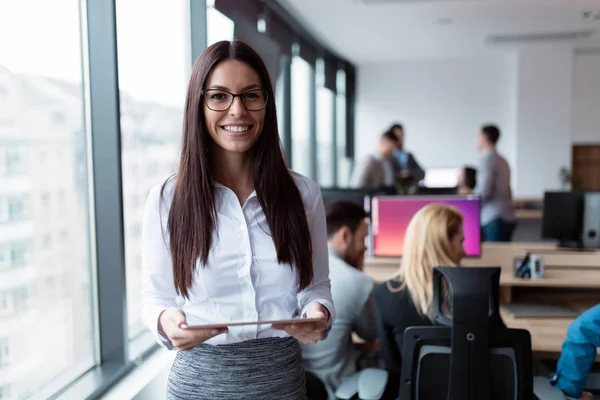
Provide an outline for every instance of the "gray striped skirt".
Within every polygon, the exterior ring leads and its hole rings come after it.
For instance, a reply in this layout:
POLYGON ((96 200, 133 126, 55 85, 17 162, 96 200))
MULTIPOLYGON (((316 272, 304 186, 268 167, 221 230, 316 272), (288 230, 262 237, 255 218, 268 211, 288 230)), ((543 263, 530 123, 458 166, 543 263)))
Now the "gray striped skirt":
POLYGON ((167 386, 167 400, 235 400, 239 399, 250 400, 306 400, 305 378, 300 347, 296 339, 290 338, 266 338, 216 346, 204 344, 198 346, 190 351, 178 351, 170 373, 167 386))

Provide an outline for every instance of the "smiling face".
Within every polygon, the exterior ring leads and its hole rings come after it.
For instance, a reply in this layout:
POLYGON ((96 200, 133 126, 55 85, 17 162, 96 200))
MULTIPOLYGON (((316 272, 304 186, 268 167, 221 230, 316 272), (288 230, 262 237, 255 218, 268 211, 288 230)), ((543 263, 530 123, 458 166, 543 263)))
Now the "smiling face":
MULTIPOLYGON (((211 137, 217 146, 226 152, 243 153, 248 152, 253 146, 259 137, 263 129, 266 112, 266 108, 256 111, 249 111, 244 104, 243 100, 248 105, 261 100, 256 98, 264 94, 259 90, 263 89, 260 78, 256 71, 247 64, 237 60, 229 59, 218 64, 211 72, 206 80, 205 91, 204 111, 206 126, 211 137), (214 111, 222 107, 215 107, 214 103, 226 101, 230 93, 243 95, 234 98, 229 108, 223 111, 214 111)), ((269 100, 264 97, 263 102, 269 100)), ((260 108, 251 106, 252 109, 260 108)))

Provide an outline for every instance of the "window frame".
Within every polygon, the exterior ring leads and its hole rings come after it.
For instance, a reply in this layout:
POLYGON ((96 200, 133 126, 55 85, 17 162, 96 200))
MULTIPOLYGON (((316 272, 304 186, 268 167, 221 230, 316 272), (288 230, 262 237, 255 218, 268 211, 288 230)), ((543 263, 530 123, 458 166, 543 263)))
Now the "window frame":
MULTIPOLYGON (((93 239, 91 245, 94 305, 96 310, 95 327, 97 338, 97 364, 66 387, 50 385, 38 395, 51 399, 70 399, 75 398, 98 399, 136 366, 148 359, 159 347, 148 331, 133 344, 128 337, 126 293, 124 218, 123 213, 120 108, 117 50, 116 0, 80 0, 84 65, 84 77, 88 175, 91 183, 89 188, 90 206, 90 227, 93 239)), ((190 46, 189 65, 206 48, 206 0, 189 0, 190 46)))

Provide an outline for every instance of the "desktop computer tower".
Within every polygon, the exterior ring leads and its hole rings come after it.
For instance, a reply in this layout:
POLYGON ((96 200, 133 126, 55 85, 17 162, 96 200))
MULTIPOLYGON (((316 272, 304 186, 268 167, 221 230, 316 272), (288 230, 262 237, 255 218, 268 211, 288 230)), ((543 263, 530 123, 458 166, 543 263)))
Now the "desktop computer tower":
POLYGON ((584 248, 600 248, 600 192, 590 192, 584 194, 584 202, 583 225, 582 240, 584 248))

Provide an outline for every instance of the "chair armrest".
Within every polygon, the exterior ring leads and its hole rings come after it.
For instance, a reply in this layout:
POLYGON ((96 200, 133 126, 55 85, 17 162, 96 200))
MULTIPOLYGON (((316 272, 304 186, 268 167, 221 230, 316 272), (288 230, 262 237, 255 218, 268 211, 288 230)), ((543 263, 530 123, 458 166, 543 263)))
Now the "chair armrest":
POLYGON ((343 379, 341 383, 336 390, 334 394, 336 399, 345 400, 350 400, 358 393, 359 379, 361 372, 358 372, 354 374, 347 377, 343 379))
POLYGON ((548 378, 537 376, 539 377, 534 377, 534 393, 536 397, 540 400, 565 400, 566 396, 557 388, 551 385, 548 378))
POLYGON ((388 378, 388 372, 384 370, 372 368, 367 368, 360 373, 358 384, 358 390, 359 398, 363 400, 379 400, 385 391, 388 378))

